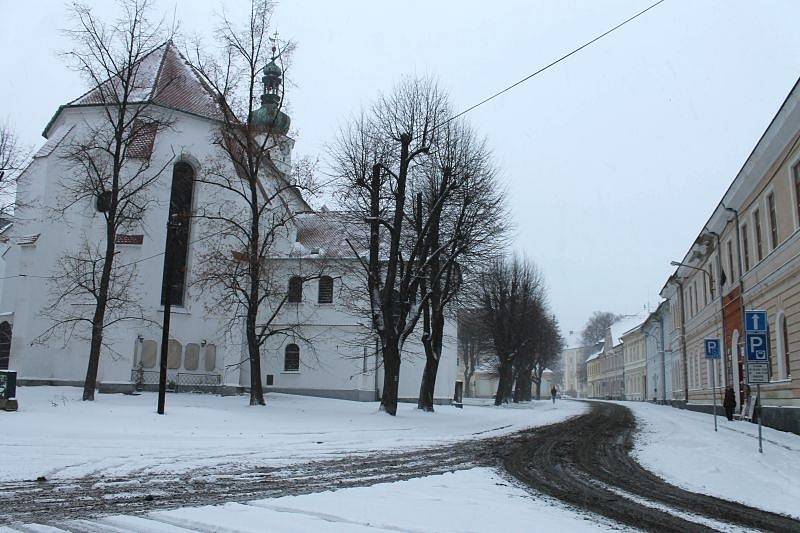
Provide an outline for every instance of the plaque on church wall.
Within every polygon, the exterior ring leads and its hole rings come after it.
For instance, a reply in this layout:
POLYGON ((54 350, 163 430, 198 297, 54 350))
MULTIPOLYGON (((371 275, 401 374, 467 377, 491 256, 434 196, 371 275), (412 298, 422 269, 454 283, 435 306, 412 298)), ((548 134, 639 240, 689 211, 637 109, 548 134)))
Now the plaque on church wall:
POLYGON ((168 350, 167 365, 168 369, 177 369, 181 367, 182 346, 180 342, 171 339, 168 343, 168 350))
POLYGON ((184 367, 186 370, 193 371, 197 370, 199 365, 199 358, 200 346, 195 343, 190 343, 185 346, 184 363, 184 367))
POLYGON ((143 245, 143 235, 116 234, 115 244, 126 245, 143 245))
POLYGON ((141 351, 141 363, 143 368, 154 368, 156 365, 157 347, 157 343, 153 340, 146 340, 142 342, 141 351))
POLYGON ((213 344, 209 344, 205 346, 204 355, 204 367, 205 371, 210 372, 216 370, 216 346, 213 344))

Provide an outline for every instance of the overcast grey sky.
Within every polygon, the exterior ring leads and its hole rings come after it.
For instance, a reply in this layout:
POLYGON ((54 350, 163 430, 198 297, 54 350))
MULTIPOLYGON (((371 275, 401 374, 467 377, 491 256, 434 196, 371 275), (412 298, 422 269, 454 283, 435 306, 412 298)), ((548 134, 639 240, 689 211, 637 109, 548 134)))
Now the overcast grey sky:
MULTIPOLYGON (((510 92, 468 114, 471 123, 489 139, 507 184, 516 228, 515 248, 528 254, 544 271, 550 290, 552 304, 565 332, 580 329, 593 309, 633 313, 658 302, 658 292, 671 271, 670 260, 681 258, 800 74, 800 2, 735 0, 715 1, 668 0, 634 22, 510 92)), ((408 1, 402 2, 285 0, 277 6, 275 21, 281 36, 298 42, 292 73, 291 116, 298 131, 296 154, 324 156, 324 145, 332 140, 339 124, 404 74, 434 74, 450 92, 457 108, 463 109, 524 76, 649 5, 653 0, 471 1, 408 1)), ((0 120, 9 120, 26 143, 40 143, 43 128, 58 106, 86 91, 84 82, 66 68, 56 52, 69 45, 58 30, 67 24, 65 4, 57 1, 0 1, 0 120)), ((184 34, 210 34, 220 0, 163 0, 156 5, 171 17, 174 12, 184 34)), ((246 2, 225 2, 230 14, 246 8, 246 2)), ((97 13, 111 12, 110 2, 97 2, 97 13)))

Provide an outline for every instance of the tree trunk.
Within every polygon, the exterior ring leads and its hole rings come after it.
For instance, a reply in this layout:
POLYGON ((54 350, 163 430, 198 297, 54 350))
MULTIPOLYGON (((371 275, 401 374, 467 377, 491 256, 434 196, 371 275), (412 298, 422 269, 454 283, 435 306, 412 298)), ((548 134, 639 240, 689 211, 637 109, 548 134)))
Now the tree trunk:
POLYGON ((529 401, 531 400, 531 391, 532 385, 530 373, 527 369, 523 368, 519 370, 519 371, 516 377, 514 396, 514 403, 529 401))
POLYGON ((399 349, 396 344, 390 343, 384 346, 383 354, 384 378, 383 392, 381 402, 381 409, 394 417, 397 411, 400 363, 400 358, 399 349))
POLYGON ((246 331, 250 369, 250 378, 251 382, 250 391, 250 405, 265 405, 261 376, 260 353, 256 335, 256 321, 255 312, 248 311, 246 331))
POLYGON ((540 379, 536 381, 535 380, 536 389, 535 396, 536 400, 541 400, 541 379, 540 379))
POLYGON ((434 412, 434 397, 436 378, 438 370, 439 360, 436 356, 427 356, 422 378, 418 406, 422 410, 430 412, 434 412))
POLYGON ((512 362, 510 358, 505 358, 500 361, 500 366, 498 370, 499 374, 498 387, 495 399, 495 405, 500 405, 509 401, 511 394, 511 389, 513 385, 513 373, 512 362))
POLYGON ((92 321, 92 332, 89 358, 82 399, 84 401, 93 401, 96 387, 104 329, 105 314, 107 307, 109 288, 115 252, 115 225, 114 212, 117 207, 113 204, 107 220, 105 255, 98 293, 96 306, 92 321))
MULTIPOLYGON (((250 369, 250 405, 265 405, 261 376, 260 353, 259 339, 256 331, 260 297, 260 271, 261 267, 260 260, 260 217, 258 191, 256 184, 257 180, 252 178, 249 184, 251 217, 250 238, 248 254, 249 290, 249 298, 247 304, 246 331, 250 369)), ((257 177, 257 168, 253 175, 257 177)), ((250 141, 248 136, 248 149, 250 141)))

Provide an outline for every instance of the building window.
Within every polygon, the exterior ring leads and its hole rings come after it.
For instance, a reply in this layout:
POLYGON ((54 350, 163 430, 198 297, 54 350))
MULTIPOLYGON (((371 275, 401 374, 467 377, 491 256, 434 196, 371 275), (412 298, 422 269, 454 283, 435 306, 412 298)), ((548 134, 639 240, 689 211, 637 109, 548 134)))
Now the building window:
POLYGON ((753 217, 755 233, 756 253, 757 260, 760 261, 763 259, 763 244, 760 212, 759 208, 754 211, 753 217))
POLYGON ((769 223, 770 241, 770 246, 773 250, 778 244, 778 233, 777 222, 774 193, 767 194, 767 203, 769 223))
POLYGON ((318 290, 318 303, 333 303, 333 279, 329 276, 323 276, 319 279, 318 290))
POLYGON ((300 353, 298 345, 294 344, 290 344, 285 347, 284 366, 284 372, 299 372, 300 357, 300 353))
POLYGON ((708 292, 706 276, 704 274, 702 277, 703 291, 702 289, 703 296, 704 306, 708 306, 708 292))
POLYGON ((800 224, 800 162, 793 167, 793 184, 795 195, 795 206, 797 214, 798 220, 798 224, 800 224))
POLYGON ((745 272, 749 271, 750 267, 749 241, 748 236, 748 228, 746 224, 742 224, 741 229, 743 253, 744 268, 745 272))
POLYGON ((730 240, 727 243, 728 264, 730 276, 730 283, 732 284, 734 281, 734 273, 733 264, 734 266, 733 257, 732 244, 730 240))
MULTIPOLYGON (((189 235, 194 179, 194 171, 191 165, 185 162, 179 162, 173 167, 173 171, 168 219, 178 226, 171 232, 167 232, 167 239, 165 243, 165 250, 171 250, 173 256, 171 278, 172 283, 171 304, 180 306, 184 305, 184 298, 188 261, 189 235)), ((167 281, 166 261, 165 262, 162 281, 161 304, 165 304, 166 297, 167 281)))
POLYGON ((713 301, 715 297, 715 269, 713 261, 713 257, 711 262, 710 262, 708 271, 709 273, 709 291, 711 300, 713 301))
POLYGON ((785 314, 783 311, 779 311, 776 317, 776 330, 778 379, 788 379, 791 375, 790 371, 789 350, 788 333, 785 314))
POLYGON ((290 278, 288 286, 288 302, 293 303, 298 303, 302 302, 302 289, 303 281, 300 276, 294 276, 290 278))

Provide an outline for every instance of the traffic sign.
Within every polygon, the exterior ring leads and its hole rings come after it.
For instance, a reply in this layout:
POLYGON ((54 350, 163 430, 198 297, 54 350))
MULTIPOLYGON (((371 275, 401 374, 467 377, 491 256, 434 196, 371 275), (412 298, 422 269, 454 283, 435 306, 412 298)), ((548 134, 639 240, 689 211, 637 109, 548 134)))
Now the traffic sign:
POLYGON ((768 338, 767 333, 746 333, 746 357, 748 362, 760 362, 767 363, 769 359, 768 338))
POLYGON ((745 310, 745 331, 748 333, 766 333, 768 329, 767 312, 759 310, 745 310))
POLYGON ((705 353, 705 359, 719 359, 721 355, 720 352, 720 343, 719 339, 713 338, 704 339, 705 353))
POLYGON ((747 375, 749 384, 764 384, 769 383, 769 364, 762 362, 750 362, 747 366, 747 375))

